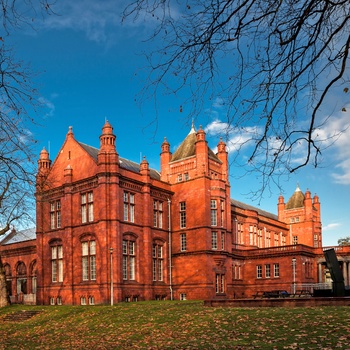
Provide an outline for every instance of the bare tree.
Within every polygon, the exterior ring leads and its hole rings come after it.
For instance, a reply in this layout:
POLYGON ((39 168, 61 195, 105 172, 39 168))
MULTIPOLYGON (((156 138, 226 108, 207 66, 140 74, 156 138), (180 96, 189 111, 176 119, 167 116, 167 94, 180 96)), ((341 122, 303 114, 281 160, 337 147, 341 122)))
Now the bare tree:
MULTIPOLYGON (((234 145, 237 149, 250 143, 251 153, 248 162, 250 168, 262 175, 262 191, 274 175, 288 174, 308 164, 318 167, 322 151, 332 143, 331 139, 323 140, 318 130, 327 124, 326 97, 335 90, 347 93, 349 80, 350 4, 348 0, 277 0, 188 0, 183 2, 171 0, 135 0, 124 11, 124 20, 131 18, 138 21, 144 18, 155 26, 149 39, 161 44, 153 52, 146 52, 149 64, 149 73, 143 97, 156 96, 161 92, 176 93, 185 89, 189 96, 188 102, 191 106, 190 119, 208 107, 208 101, 219 100, 227 112, 225 123, 227 133, 234 132, 242 135, 241 142, 234 145), (305 153, 296 163, 294 157, 301 147, 305 153)), ((335 140, 340 133, 330 136, 335 140)))
MULTIPOLYGON (((16 58, 15 51, 9 44, 12 31, 19 29, 23 26, 31 26, 35 17, 42 14, 51 12, 50 4, 45 0, 36 0, 21 2, 14 0, 0 0, 0 15, 3 35, 0 39, 0 236, 6 233, 14 223, 17 227, 26 226, 29 219, 33 224, 35 216, 34 186, 35 182, 35 161, 36 157, 33 152, 35 141, 30 130, 36 122, 38 117, 35 113, 40 106, 38 95, 31 82, 32 73, 28 65, 16 58)), ((9 303, 6 294, 6 283, 2 263, 0 258, 0 307, 9 303)))

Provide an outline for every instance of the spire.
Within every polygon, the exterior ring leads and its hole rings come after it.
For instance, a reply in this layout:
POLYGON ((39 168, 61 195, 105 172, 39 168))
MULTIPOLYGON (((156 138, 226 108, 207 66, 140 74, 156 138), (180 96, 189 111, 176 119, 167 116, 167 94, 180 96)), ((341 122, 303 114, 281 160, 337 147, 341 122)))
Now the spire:
POLYGON ((194 120, 192 120, 192 125, 191 129, 189 133, 189 135, 194 133, 195 135, 196 132, 194 122, 194 120))

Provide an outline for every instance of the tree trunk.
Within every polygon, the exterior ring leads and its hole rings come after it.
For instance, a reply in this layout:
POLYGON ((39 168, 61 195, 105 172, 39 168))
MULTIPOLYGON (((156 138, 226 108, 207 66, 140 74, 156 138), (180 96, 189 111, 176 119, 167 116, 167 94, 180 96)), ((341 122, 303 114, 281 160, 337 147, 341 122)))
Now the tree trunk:
POLYGON ((2 307, 10 305, 10 301, 9 294, 8 295, 6 280, 5 271, 4 267, 2 263, 1 256, 0 257, 0 307, 2 307))

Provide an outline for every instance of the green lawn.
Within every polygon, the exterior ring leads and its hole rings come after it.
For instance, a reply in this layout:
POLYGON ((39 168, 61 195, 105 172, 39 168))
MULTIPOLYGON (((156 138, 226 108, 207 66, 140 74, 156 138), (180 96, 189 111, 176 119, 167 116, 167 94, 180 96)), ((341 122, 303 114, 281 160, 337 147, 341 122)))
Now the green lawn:
POLYGON ((112 306, 23 306, 17 305, 0 309, 0 349, 203 349, 346 349, 350 349, 350 307, 284 308, 216 308, 204 307, 202 302, 176 301, 155 301, 153 302, 123 303, 112 306), (20 322, 7 321, 3 319, 6 315, 21 310, 37 310, 42 312, 28 320, 20 322))

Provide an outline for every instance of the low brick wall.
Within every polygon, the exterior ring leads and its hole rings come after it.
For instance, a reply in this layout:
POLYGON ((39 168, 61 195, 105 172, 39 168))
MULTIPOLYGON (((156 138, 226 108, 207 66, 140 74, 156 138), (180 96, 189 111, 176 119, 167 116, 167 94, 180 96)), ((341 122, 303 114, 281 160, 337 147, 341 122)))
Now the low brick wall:
POLYGON ((329 306, 350 306, 350 297, 318 297, 316 298, 312 297, 308 298, 306 297, 304 298, 287 298, 265 299, 241 299, 219 300, 205 300, 204 303, 205 306, 218 307, 306 307, 329 306))

